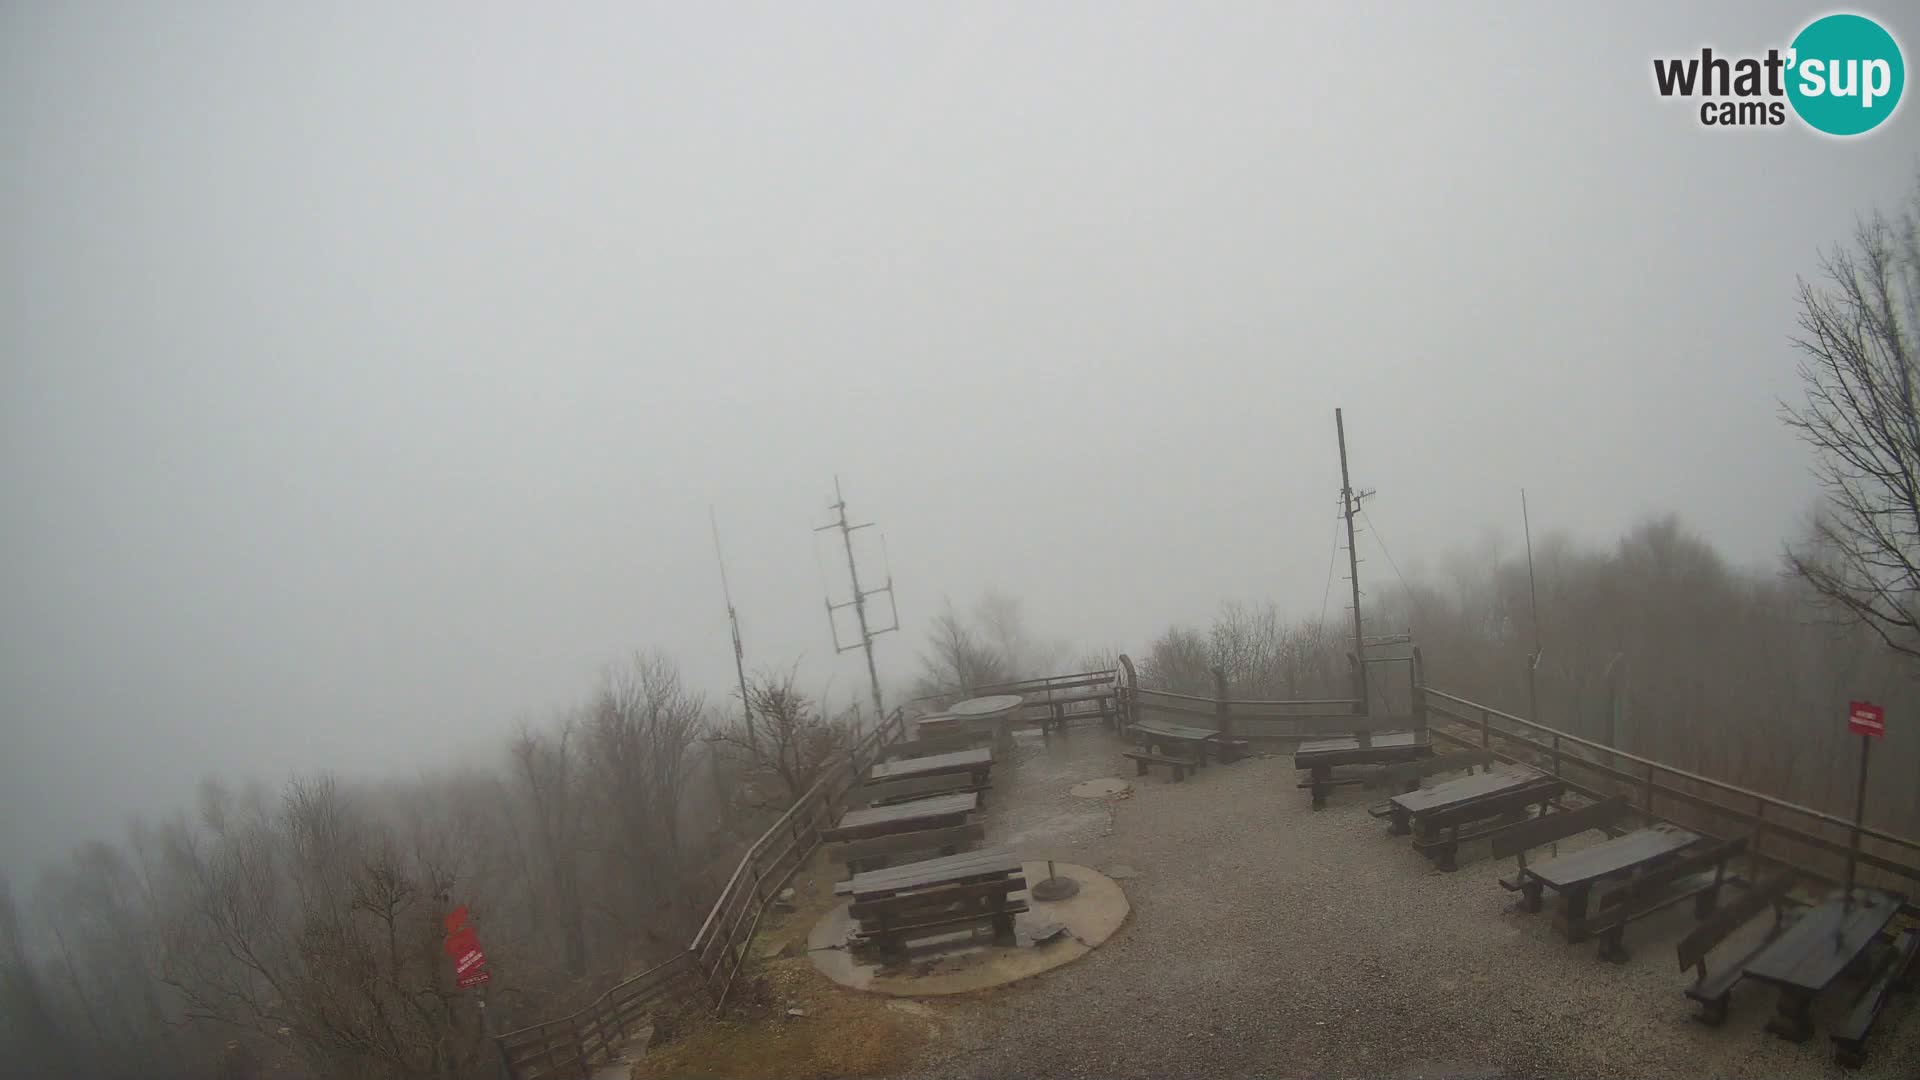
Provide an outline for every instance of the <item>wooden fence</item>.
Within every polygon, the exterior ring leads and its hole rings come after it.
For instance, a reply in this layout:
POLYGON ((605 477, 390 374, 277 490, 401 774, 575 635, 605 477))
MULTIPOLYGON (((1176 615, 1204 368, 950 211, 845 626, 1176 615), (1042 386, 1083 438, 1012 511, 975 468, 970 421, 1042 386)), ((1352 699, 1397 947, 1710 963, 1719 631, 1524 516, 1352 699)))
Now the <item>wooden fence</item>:
MULTIPOLYGON (((1103 669, 1093 671, 1051 676, 971 687, 949 693, 914 698, 910 705, 933 706, 978 697, 1016 693, 1028 699, 1023 706, 1020 718, 1023 722, 1038 722, 1048 718, 1051 711, 1050 695, 1085 692, 1116 693, 1121 673, 1118 669, 1103 669)), ((1067 718, 1111 717, 1113 711, 1109 702, 1091 700, 1075 702, 1068 706, 1067 718)))
POLYGON ((511 1080, 589 1080, 593 1067, 611 1060, 616 1049, 667 998, 679 1005, 694 997, 717 1010, 724 1009, 736 979, 747 961, 752 941, 765 910, 819 844, 820 831, 837 821, 846 795, 886 745, 903 737, 904 715, 898 710, 828 765, 820 777, 746 852, 687 949, 664 963, 616 984, 593 1002, 570 1015, 500 1035, 494 1039, 511 1080))
POLYGON ((1186 725, 1210 728, 1238 738, 1295 740, 1349 735, 1359 731, 1422 730, 1425 726, 1422 663, 1417 648, 1408 659, 1411 712, 1403 715, 1370 716, 1358 695, 1359 665, 1349 656, 1350 673, 1355 682, 1356 697, 1290 700, 1232 699, 1223 670, 1214 668, 1215 693, 1211 698, 1140 687, 1136 667, 1126 654, 1119 658, 1118 698, 1123 719, 1128 724, 1155 716, 1186 725))
POLYGON ((1750 876, 1762 860, 1790 866, 1812 878, 1834 883, 1843 880, 1847 854, 1857 839, 1861 883, 1889 886, 1911 895, 1920 879, 1920 841, 1855 823, 1844 818, 1641 757, 1427 687, 1423 693, 1432 737, 1490 752, 1500 760, 1531 765, 1558 775, 1570 788, 1595 799, 1623 793, 1641 813, 1727 839, 1747 837, 1750 876))

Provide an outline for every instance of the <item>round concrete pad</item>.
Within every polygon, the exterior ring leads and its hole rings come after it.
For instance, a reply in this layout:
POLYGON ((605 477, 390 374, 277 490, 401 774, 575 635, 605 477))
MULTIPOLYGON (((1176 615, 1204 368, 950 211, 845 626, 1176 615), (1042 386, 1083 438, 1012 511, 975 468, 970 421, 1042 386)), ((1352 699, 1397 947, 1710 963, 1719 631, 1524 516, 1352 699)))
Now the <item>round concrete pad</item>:
MULTIPOLYGON (((847 903, 838 904, 814 926, 808 937, 809 956, 816 968, 842 986, 896 996, 934 996, 972 992, 1007 984, 1074 961, 1106 941, 1124 922, 1131 908, 1119 884, 1089 867, 1055 861, 1055 874, 1076 880, 1081 888, 1074 897, 1058 902, 1030 901, 1030 910, 1016 917, 1016 948, 988 946, 984 932, 971 944, 944 950, 916 950, 904 964, 886 968, 856 959, 846 947, 851 928, 847 903), (1034 936, 1062 924, 1066 931, 1035 944, 1034 936)), ((1047 879, 1046 861, 1027 861, 1022 871, 1029 884, 1047 879)))
POLYGON ((1106 777, 1085 781, 1074 785, 1069 789, 1072 795, 1085 798, 1100 798, 1109 797, 1128 790, 1129 786, 1126 781, 1112 777, 1106 777))

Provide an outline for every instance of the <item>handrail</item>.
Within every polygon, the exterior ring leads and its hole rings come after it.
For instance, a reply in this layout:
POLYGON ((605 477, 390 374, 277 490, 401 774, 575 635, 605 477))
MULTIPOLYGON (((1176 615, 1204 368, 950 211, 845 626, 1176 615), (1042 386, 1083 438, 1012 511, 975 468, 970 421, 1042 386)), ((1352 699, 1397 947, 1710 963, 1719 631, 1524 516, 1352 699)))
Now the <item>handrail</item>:
MULTIPOLYGON (((1867 826, 1818 810, 1614 748, 1533 721, 1428 687, 1425 692, 1431 696, 1551 735, 1562 741, 1610 755, 1614 758, 1653 768, 1677 777, 1808 817, 1823 823, 1849 829, 1859 828, 1861 835, 1920 851, 1920 841, 1867 826)), ((1471 723, 1475 718, 1448 712, 1461 720, 1471 723)))

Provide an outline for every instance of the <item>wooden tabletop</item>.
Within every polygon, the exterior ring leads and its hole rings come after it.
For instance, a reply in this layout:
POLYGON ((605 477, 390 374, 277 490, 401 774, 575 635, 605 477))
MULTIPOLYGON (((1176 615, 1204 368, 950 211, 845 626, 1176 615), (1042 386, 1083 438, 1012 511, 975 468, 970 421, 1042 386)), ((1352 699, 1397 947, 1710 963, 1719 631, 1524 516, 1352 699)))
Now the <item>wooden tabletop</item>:
POLYGON ((1393 796, 1390 802, 1415 816, 1436 810, 1484 799, 1543 782, 1548 778, 1537 770, 1518 765, 1518 770, 1475 774, 1439 784, 1431 788, 1393 796))
POLYGON ((992 750, 982 747, 914 758, 904 758, 889 762, 876 763, 871 767, 869 778, 875 782, 951 772, 972 771, 992 766, 992 750))
POLYGON ((1605 877, 1624 873, 1634 868, 1685 848, 1699 840, 1698 835, 1675 826, 1661 824, 1622 835, 1569 855, 1526 866, 1528 874, 1557 889, 1588 883, 1605 877))
POLYGON ((826 831, 840 833, 863 829, 870 829, 933 818, 952 816, 972 812, 978 805, 976 793, 966 792, 882 806, 850 810, 845 813, 835 829, 826 831))
POLYGON ((1850 912, 1841 898, 1831 899, 1803 913, 1797 922, 1746 965, 1745 974, 1768 982, 1816 992, 1825 988, 1889 923, 1900 907, 1901 899, 1874 891, 1857 890, 1850 912))
POLYGON ((1134 729, 1151 734, 1174 739, 1196 741, 1210 740, 1218 738, 1219 734, 1218 730, 1158 720, 1144 720, 1132 725, 1134 729))
POLYGON ((1023 864, 1020 859, 1004 849, 988 849, 916 862, 855 875, 848 883, 848 891, 858 900, 881 894, 923 888, 963 879, 1001 876, 1020 872, 1023 864))
POLYGON ((1024 703, 1025 698, 1018 694, 1002 694, 969 699, 953 704, 947 711, 952 715, 960 717, 984 717, 997 716, 1017 708, 1024 703))
MULTIPOLYGON (((1353 736, 1305 741, 1296 746, 1295 755, 1342 751, 1362 748, 1359 740, 1353 736)), ((1374 736, 1371 740, 1371 748, 1412 747, 1425 744, 1417 741, 1416 732, 1398 732, 1374 736)))

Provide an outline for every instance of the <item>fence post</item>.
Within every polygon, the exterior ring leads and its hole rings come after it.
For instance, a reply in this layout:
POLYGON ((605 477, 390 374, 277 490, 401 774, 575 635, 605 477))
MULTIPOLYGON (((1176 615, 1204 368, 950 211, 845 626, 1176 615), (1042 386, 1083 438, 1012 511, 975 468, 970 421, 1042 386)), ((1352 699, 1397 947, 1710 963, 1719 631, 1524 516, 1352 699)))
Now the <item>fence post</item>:
POLYGON ((1551 763, 1552 761, 1552 775, 1559 777, 1561 773, 1561 734, 1555 730, 1553 737, 1551 763))
POLYGON ((1480 720, 1481 742, 1483 751, 1490 751, 1490 710, 1482 705, 1480 709, 1480 720))
POLYGON ((574 1045, 577 1063, 579 1067, 581 1080, 591 1080, 591 1067, 587 1057, 576 1014, 569 1019, 569 1029, 574 1045))
POLYGON ((1756 806, 1753 835, 1749 849, 1749 875, 1751 884, 1759 884, 1759 868, 1760 848, 1764 833, 1763 821, 1765 806, 1764 799, 1756 798, 1756 806))
POLYGON ((1649 761, 1647 768, 1647 777, 1645 783, 1645 813, 1650 820, 1654 818, 1653 808, 1654 792, 1654 776, 1655 766, 1649 761))
POLYGON ((1216 666, 1211 669, 1214 678, 1216 699, 1215 705, 1217 727, 1223 738, 1232 738, 1232 726, 1228 700, 1228 690, 1226 676, 1222 667, 1216 666))
POLYGON ((1410 680, 1410 705, 1412 713, 1412 724, 1416 741, 1425 741, 1428 722, 1425 698, 1423 663, 1419 647, 1415 646, 1412 651, 1411 662, 1409 670, 1410 680))

